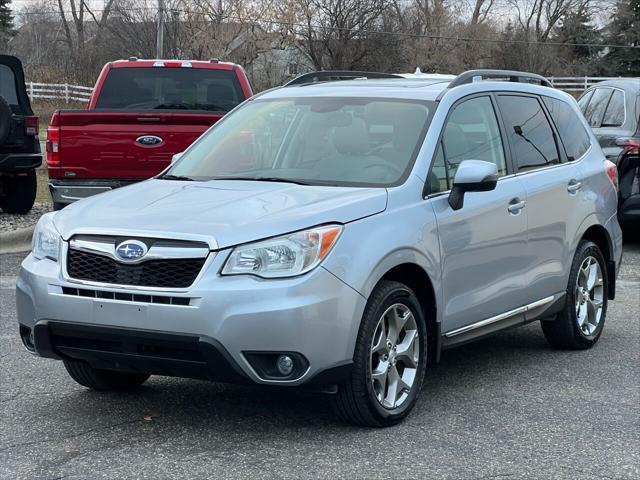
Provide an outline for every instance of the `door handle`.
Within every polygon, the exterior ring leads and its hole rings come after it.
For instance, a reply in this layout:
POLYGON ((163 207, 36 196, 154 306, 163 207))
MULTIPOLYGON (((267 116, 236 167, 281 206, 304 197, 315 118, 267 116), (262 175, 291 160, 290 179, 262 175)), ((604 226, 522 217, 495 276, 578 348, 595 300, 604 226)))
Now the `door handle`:
POLYGON ((522 200, 519 199, 519 198, 515 198, 509 203, 508 207, 508 211, 512 214, 518 214, 526 205, 526 201, 522 200))
POLYGON ((578 181, 574 180, 572 180, 568 183, 567 187, 567 191, 571 194, 574 194, 579 190, 582 188, 582 183, 578 181))

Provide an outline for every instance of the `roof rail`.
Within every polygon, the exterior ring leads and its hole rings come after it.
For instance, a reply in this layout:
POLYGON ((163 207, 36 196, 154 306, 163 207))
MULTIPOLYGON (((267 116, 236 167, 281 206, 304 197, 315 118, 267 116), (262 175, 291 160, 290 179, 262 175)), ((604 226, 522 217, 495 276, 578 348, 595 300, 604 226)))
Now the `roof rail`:
POLYGON ((319 82, 337 80, 369 79, 378 78, 404 78, 399 75, 376 72, 354 71, 334 71, 328 70, 326 71, 316 71, 303 74, 286 83, 285 86, 301 85, 319 82))
POLYGON ((447 87, 451 88, 476 81, 476 79, 492 79, 499 78, 508 79, 508 81, 513 82, 529 83, 532 81, 539 82, 541 86, 553 87, 550 81, 541 75, 530 73, 517 71, 505 70, 479 69, 466 71, 457 76, 447 87))

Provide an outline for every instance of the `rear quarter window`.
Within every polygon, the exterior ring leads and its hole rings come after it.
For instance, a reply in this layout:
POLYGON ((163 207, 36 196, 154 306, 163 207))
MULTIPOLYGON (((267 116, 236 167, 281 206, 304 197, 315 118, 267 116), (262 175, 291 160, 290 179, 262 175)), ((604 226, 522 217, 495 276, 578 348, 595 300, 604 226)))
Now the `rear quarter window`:
POLYGON ((570 161, 580 158, 590 148, 590 138, 580 119, 571 106, 564 101, 549 97, 543 97, 543 100, 558 131, 567 156, 570 161))

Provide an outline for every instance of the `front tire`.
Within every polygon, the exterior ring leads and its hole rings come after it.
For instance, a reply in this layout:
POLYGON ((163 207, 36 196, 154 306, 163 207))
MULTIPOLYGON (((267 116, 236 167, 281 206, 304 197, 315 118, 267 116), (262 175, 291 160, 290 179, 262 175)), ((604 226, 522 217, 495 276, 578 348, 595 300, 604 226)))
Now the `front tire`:
POLYGON ((13 175, 0 177, 0 179, 3 183, 3 191, 5 196, 0 199, 0 207, 5 213, 12 214, 25 214, 29 212, 33 206, 35 201, 37 190, 37 180, 35 171, 30 171, 23 175, 13 175))
POLYGON ((406 417, 414 406, 420 392, 427 364, 427 331, 421 306, 414 292, 404 284, 393 281, 381 281, 371 294, 365 310, 356 342, 352 371, 348 379, 338 386, 338 391, 333 398, 334 409, 341 420, 354 424, 372 427, 383 427, 396 424, 406 417))
POLYGON ((608 290, 608 280, 605 260, 598 246, 592 242, 583 240, 579 244, 575 254, 570 273, 569 282, 566 293, 566 303, 564 308, 553 321, 541 321, 542 329, 547 340, 554 348, 565 349, 586 349, 592 347, 598 341, 604 326, 608 302, 607 294, 608 290))
POLYGON ((98 369, 94 368, 84 361, 70 360, 65 360, 64 365, 68 373, 78 384, 95 390, 106 391, 114 391, 130 389, 138 387, 148 379, 151 375, 98 369))

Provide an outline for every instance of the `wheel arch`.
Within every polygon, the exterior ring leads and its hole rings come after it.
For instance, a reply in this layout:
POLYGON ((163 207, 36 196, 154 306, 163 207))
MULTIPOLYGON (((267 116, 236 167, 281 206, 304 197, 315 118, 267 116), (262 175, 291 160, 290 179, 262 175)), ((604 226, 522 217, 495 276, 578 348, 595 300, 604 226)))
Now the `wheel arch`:
POLYGON ((389 280, 396 281, 404 284, 410 288, 417 296, 421 306, 427 329, 428 345, 428 360, 432 362, 438 362, 440 358, 441 345, 440 338, 440 325, 437 319, 437 302, 435 292, 434 285, 430 277, 424 268, 416 263, 407 262, 396 265, 386 271, 378 281, 389 280))
POLYGON ((613 241, 607 229, 603 226, 599 224, 591 224, 584 232, 581 237, 581 240, 587 240, 596 244, 602 253, 605 259, 608 282, 608 288, 607 295, 610 300, 615 299, 615 280, 616 274, 614 254, 614 248, 613 241))

